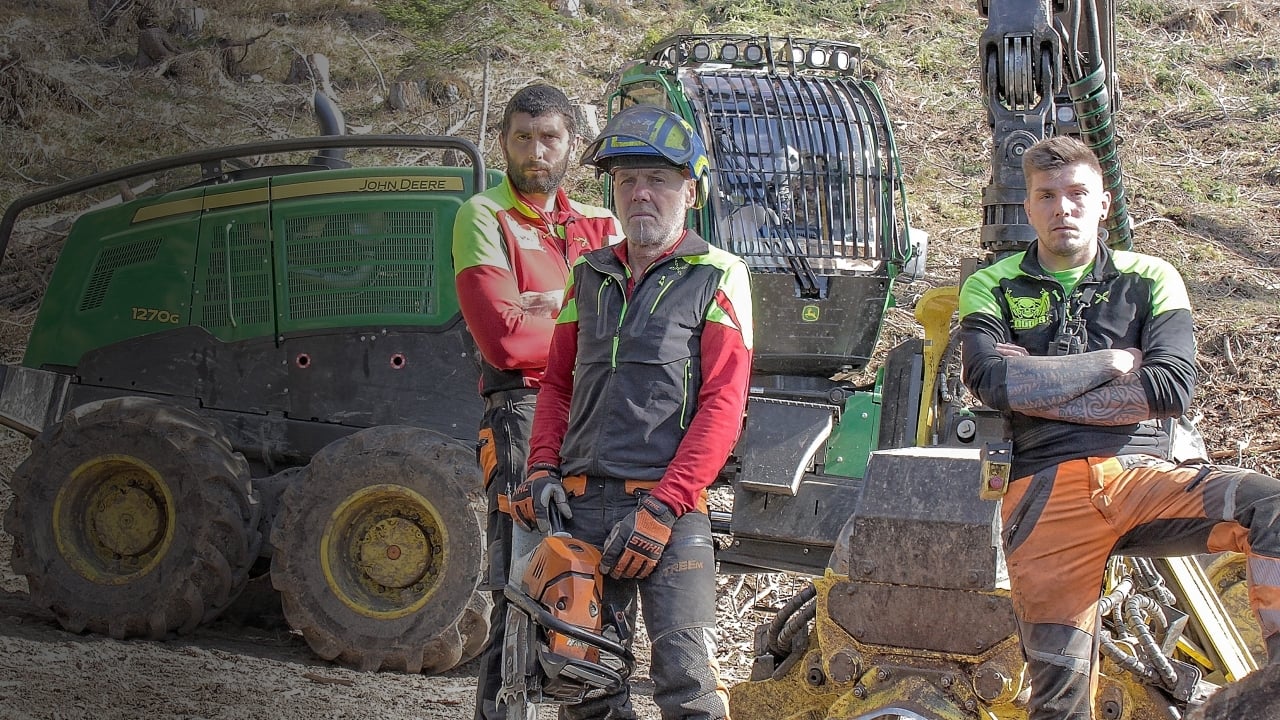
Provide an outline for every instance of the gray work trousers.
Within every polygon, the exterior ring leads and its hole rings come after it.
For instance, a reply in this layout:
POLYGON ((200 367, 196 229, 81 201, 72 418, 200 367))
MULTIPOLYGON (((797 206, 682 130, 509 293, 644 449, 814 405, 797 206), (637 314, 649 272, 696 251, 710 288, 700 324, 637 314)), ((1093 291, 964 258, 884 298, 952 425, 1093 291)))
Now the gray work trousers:
MULTIPOLYGON (((728 694, 720 679, 716 656, 716 603, 715 564, 709 517, 704 512, 687 512, 676 521, 670 539, 654 572, 643 580, 617 580, 604 576, 603 602, 634 619, 637 595, 651 647, 650 674, 655 686, 654 699, 664 720, 685 719, 720 720, 728 717, 728 694)), ((564 527, 572 536, 601 548, 612 527, 635 509, 638 497, 626 493, 623 480, 589 477, 585 494, 569 499, 573 516, 564 527)), ((613 694, 560 708, 561 720, 607 720, 635 718, 628 686, 613 694)))
POLYGON ((509 577, 519 578, 523 573, 525 564, 541 539, 541 535, 515 526, 510 516, 499 510, 498 494, 509 496, 524 479, 529 440, 536 401, 536 391, 507 391, 486 398, 486 410, 480 425, 478 455, 485 481, 488 498, 486 568, 482 588, 491 591, 493 606, 490 617, 490 634, 480 658, 474 720, 505 720, 505 709, 497 704, 496 698, 501 686, 501 659, 507 604, 503 591, 509 577))

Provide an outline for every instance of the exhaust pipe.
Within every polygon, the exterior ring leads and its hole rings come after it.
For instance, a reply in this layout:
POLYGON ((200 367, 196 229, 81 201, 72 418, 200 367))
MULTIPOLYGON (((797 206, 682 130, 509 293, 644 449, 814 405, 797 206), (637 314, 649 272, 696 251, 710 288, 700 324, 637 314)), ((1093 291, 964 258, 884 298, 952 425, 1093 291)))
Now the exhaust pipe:
MULTIPOLYGON (((345 122, 341 111, 333 100, 326 94, 318 90, 314 93, 313 102, 314 109, 322 136, 338 136, 345 135, 345 122)), ((318 155, 309 160, 311 164, 333 169, 349 168, 352 164, 345 160, 346 148, 329 148, 320 151, 318 155)))

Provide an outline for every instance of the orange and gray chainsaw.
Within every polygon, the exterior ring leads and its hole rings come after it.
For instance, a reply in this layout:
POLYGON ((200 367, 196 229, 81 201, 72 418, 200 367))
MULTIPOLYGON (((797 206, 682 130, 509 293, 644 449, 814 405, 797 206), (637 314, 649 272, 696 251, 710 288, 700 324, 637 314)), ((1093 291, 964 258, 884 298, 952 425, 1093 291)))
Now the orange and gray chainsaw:
POLYGON ((507 720, 532 720, 538 704, 572 704, 617 690, 634 671, 635 659, 629 648, 631 630, 624 614, 602 602, 603 579, 599 572, 600 550, 563 532, 558 512, 550 508, 552 532, 538 544, 518 585, 510 580, 504 591, 508 604, 502 654, 502 686, 498 695, 498 704, 507 706, 507 720))

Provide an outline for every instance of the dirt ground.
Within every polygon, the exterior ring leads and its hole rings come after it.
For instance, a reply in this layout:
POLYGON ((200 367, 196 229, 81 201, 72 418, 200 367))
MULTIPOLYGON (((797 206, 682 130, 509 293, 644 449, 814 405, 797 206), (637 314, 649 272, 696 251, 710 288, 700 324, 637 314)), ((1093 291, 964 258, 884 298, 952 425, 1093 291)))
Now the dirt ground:
MULTIPOLYGON (((343 719, 459 720, 472 717, 476 670, 475 660, 440 676, 357 672, 314 658, 302 637, 280 623, 246 622, 235 613, 190 635, 159 642, 141 640, 119 641, 96 635, 74 635, 61 630, 50 616, 35 611, 27 604, 24 579, 14 577, 8 565, 12 539, 5 535, 0 547, 0 719, 15 720, 246 719, 296 720, 343 719)), ((641 718, 658 718, 646 669, 642 663, 632 684, 641 718)), ((740 678, 749 670, 744 639, 721 645, 726 674, 740 678)), ((726 606, 725 619, 737 624, 743 622, 726 606)), ((543 708, 540 718, 554 718, 553 708, 543 708)))
MULTIPOLYGON (((27 602, 25 578, 14 576, 10 563, 13 538, 0 531, 0 720, 239 720, 260 718, 273 720, 368 719, 391 720, 459 720, 472 717, 476 670, 475 660, 438 676, 353 671, 315 658, 301 636, 291 631, 274 609, 276 600, 263 578, 252 582, 242 599, 218 621, 189 635, 158 642, 141 640, 119 641, 96 635, 75 635, 62 630, 50 615, 33 609, 27 602)), ((753 609, 758 603, 776 602, 777 592, 761 593, 780 580, 776 575, 722 579, 720 627, 727 628, 720 659, 727 680, 741 680, 749 673, 750 630, 767 616, 753 609)), ((11 501, 8 482, 15 464, 27 452, 25 438, 0 428, 0 517, 11 501)), ((639 641, 641 664, 632 683, 637 708, 644 720, 657 719, 646 663, 647 651, 639 641)), ((554 718, 554 708, 542 708, 541 719, 554 718)))
POLYGON ((161 718, 278 718, 285 720, 312 718, 393 718, 435 720, 470 718, 474 686, 474 669, 466 667, 444 676, 355 672, 316 661, 301 638, 283 630, 238 627, 222 621, 184 639, 165 642, 117 641, 97 636, 75 636, 58 629, 51 620, 28 611, 23 593, 6 593, 0 601, 0 717, 13 720, 40 719, 55 720, 161 718))

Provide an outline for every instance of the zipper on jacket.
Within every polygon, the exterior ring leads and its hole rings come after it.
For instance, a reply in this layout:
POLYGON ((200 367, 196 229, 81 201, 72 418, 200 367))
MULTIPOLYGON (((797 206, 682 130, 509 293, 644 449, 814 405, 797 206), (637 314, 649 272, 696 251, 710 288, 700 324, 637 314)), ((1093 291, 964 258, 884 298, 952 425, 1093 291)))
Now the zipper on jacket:
POLYGON ((667 291, 675 284, 673 283, 667 283, 668 278, 665 274, 658 279, 660 289, 650 309, 650 313, 656 313, 658 304, 667 291))
POLYGON ((611 376, 616 370, 618 365, 617 358, 622 330, 627 314, 629 307, 629 295, 623 280, 630 277, 630 271, 625 265, 623 269, 624 274, 624 278, 618 280, 620 290, 622 297, 622 302, 618 317, 616 326, 613 333, 610 362, 611 372, 611 376))
POLYGON ((612 331, 610 359, 611 370, 617 370, 617 359, 623 323, 626 316, 629 304, 625 292, 622 288, 622 282, 611 273, 604 273, 605 277, 598 290, 596 314, 598 324, 597 333, 603 334, 604 327, 603 323, 607 319, 605 294, 610 285, 617 282, 622 293, 622 302, 616 327, 612 331))
POLYGON ((606 304, 605 295, 608 287, 614 280, 613 275, 606 275, 603 282, 600 285, 597 291, 597 301, 596 312, 597 326, 594 332, 598 335, 604 334, 605 328, 606 313, 604 312, 606 304))
MULTIPOLYGON (((622 299, 618 323, 611 333, 610 370, 600 397, 609 399, 613 394, 613 386, 616 376, 617 358, 622 322, 627 310, 627 299, 623 280, 611 273, 596 268, 604 277, 597 292, 596 320, 597 324, 596 337, 602 336, 607 325, 607 302, 606 293, 611 285, 617 285, 622 299)), ((603 469, 600 463, 600 454, 592 453, 588 464, 589 468, 588 474, 603 475, 603 469)), ((602 436, 610 430, 600 423, 594 430, 595 434, 592 445, 597 448, 605 446, 602 436)))
POLYGON ((680 427, 682 430, 687 429, 687 414, 689 402, 689 386, 691 378, 691 361, 687 358, 685 362, 682 393, 682 398, 680 416, 680 427))
POLYGON ((622 318, 625 314, 626 306, 624 301, 622 312, 619 318, 618 324, 614 331, 612 338, 611 357, 611 372, 616 371, 617 367, 617 358, 620 342, 620 337, 622 329, 622 318))

